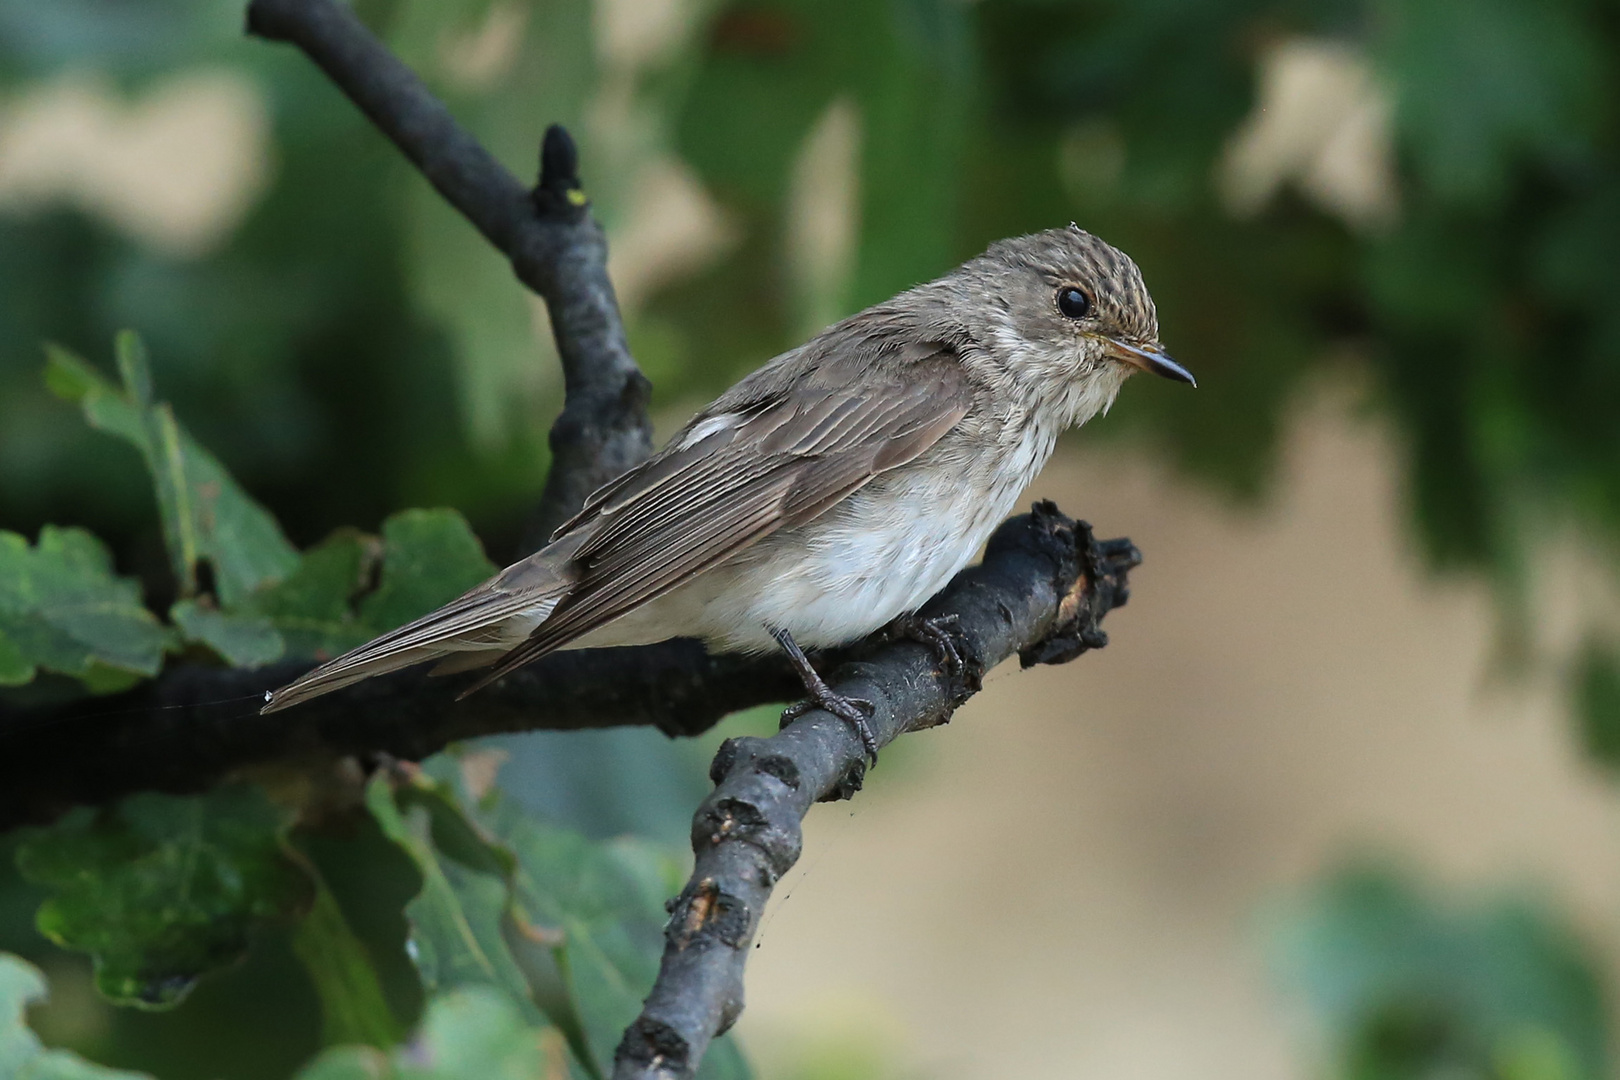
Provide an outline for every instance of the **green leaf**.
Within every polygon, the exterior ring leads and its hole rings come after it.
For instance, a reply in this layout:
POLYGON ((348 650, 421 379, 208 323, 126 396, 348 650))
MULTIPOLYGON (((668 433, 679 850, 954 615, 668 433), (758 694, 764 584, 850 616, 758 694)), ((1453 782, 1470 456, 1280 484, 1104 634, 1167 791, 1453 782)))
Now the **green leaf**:
POLYGON ((264 618, 285 642, 287 654, 329 658, 431 610, 490 577, 495 571, 464 518, 454 510, 413 510, 397 513, 383 523, 381 542, 352 530, 341 530, 303 555, 296 569, 281 581, 258 591, 240 609, 264 618), (358 613, 352 606, 376 564, 380 547, 381 568, 376 589, 360 601, 358 613))
POLYGON ((0 682, 26 681, 28 669, 35 666, 93 681, 99 668, 152 676, 158 670, 171 635, 141 603, 139 583, 114 576, 110 554, 99 540, 84 530, 45 526, 33 548, 18 534, 0 531, 0 661, 0 682))
MULTIPOLYGON (((668 851, 633 837, 599 843, 524 814, 514 801, 497 792, 480 806, 479 820, 515 855, 517 866, 513 879, 519 908, 529 920, 562 932, 555 948, 557 968, 595 1060, 610 1065, 625 1028, 635 1019, 657 973, 667 917, 663 902, 683 886, 682 862, 668 851)), ((711 1080, 749 1077, 751 1071, 730 1037, 716 1039, 705 1056, 698 1076, 711 1080)))
POLYGON ((377 590, 361 602, 360 614, 367 627, 378 633, 393 629, 440 606, 493 575, 497 569, 484 554, 482 546, 460 513, 447 509, 400 511, 385 521, 381 530, 384 543, 382 574, 377 590))
POLYGON ((282 579, 297 567, 298 555, 272 516, 241 489, 216 458, 180 427, 169 405, 152 401, 152 381, 143 346, 135 334, 125 331, 116 338, 116 357, 124 385, 122 393, 80 358, 55 345, 48 347, 46 383, 55 392, 79 404, 91 426, 130 441, 141 452, 153 480, 166 544, 183 595, 193 595, 198 589, 198 563, 209 561, 222 608, 231 609, 262 585, 282 579))
POLYGON ((424 877, 421 892, 405 908, 410 927, 407 949, 429 993, 473 985, 494 985, 520 1003, 532 1022, 541 1018, 531 1001, 529 985, 508 949, 503 930, 510 903, 507 884, 489 853, 463 847, 464 862, 444 855, 435 841, 435 809, 441 823, 439 834, 451 831, 455 810, 433 783, 424 779, 423 787, 394 790, 385 776, 377 776, 367 787, 367 805, 385 834, 409 854, 424 877))
POLYGON ((59 945, 92 955, 98 989, 116 1003, 163 1009, 177 1004, 203 974, 236 961, 245 951, 255 927, 296 914, 310 903, 310 878, 284 852, 284 833, 292 818, 253 785, 229 785, 195 798, 141 793, 100 814, 81 808, 48 828, 28 830, 18 847, 17 861, 24 878, 54 891, 36 915, 39 931, 59 945))
POLYGON ((46 996, 46 983, 41 973, 31 965, 10 954, 0 953, 0 1076, 10 1080, 151 1080, 143 1074, 106 1068, 89 1062, 69 1051, 45 1048, 25 1023, 25 1009, 32 1003, 42 1002, 46 996))
POLYGON ((351 607, 351 598, 360 591, 375 561, 375 541, 353 529, 339 530, 317 546, 304 552, 296 569, 283 580, 257 592, 243 608, 266 617, 283 638, 289 655, 330 658, 373 637, 369 628, 358 620, 351 607))
POLYGON ((557 1030, 534 1027, 509 997, 489 987, 470 987, 441 995, 429 1003, 420 1030, 408 1046, 387 1054, 365 1048, 345 1047, 328 1051, 298 1074, 298 1080, 566 1080, 571 1075, 566 1047, 557 1030))
POLYGON ((92 428, 122 437, 144 449, 146 437, 140 412, 133 402, 81 357, 55 344, 47 344, 45 348, 47 359, 45 381, 48 388, 65 400, 79 404, 92 428))
POLYGON ((322 1003, 325 1041, 328 1045, 355 1043, 386 1048, 400 1041, 403 1032, 387 1004, 378 975, 363 944, 356 938, 335 898, 318 875, 313 875, 316 883, 312 908, 294 931, 292 946, 310 975, 322 1003))
POLYGON ((14 686, 23 685, 31 681, 35 674, 36 668, 23 654, 19 646, 4 634, 0 632, 0 686, 14 686))
POLYGON ((170 609, 170 619, 181 631, 187 639, 207 645, 234 667, 254 667, 279 659, 285 651, 285 641, 270 620, 262 616, 224 613, 208 604, 192 599, 177 601, 170 609))
POLYGON ((598 1062, 609 1063, 625 1028, 636 1016, 656 975, 663 942, 663 900, 681 888, 677 865, 669 855, 637 841, 594 843, 570 831, 550 827, 523 814, 510 800, 496 796, 481 816, 516 857, 518 866, 514 879, 518 903, 531 921, 561 931, 556 960, 570 1001, 578 1011, 590 1049, 598 1062))
MULTIPOLYGON (((481 873, 486 891, 480 896, 485 929, 481 943, 514 973, 500 983, 536 1002, 564 1034, 588 1071, 605 1075, 624 1029, 635 1018, 657 972, 664 941, 664 899, 681 888, 681 862, 664 849, 635 840, 597 842, 531 818, 497 790, 478 801, 457 793, 463 782, 460 764, 452 754, 431 759, 415 784, 393 792, 400 803, 418 806, 417 843, 431 848, 439 865, 481 873)), ((749 1070, 733 1043, 725 1037, 714 1042, 698 1074, 708 1080, 748 1077, 749 1070)), ((389 792, 373 786, 374 799, 389 792)))

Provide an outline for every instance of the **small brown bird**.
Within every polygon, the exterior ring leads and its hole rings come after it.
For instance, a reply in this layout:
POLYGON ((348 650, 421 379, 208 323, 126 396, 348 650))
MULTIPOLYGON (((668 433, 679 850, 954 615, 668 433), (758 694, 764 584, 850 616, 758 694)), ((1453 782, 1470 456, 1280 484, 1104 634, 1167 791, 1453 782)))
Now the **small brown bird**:
POLYGON ((266 712, 288 707, 371 676, 438 658, 437 674, 496 664, 468 693, 560 648, 649 643, 679 636, 697 637, 719 650, 758 652, 781 646, 790 654, 814 702, 851 722, 871 752, 875 748, 862 705, 828 691, 800 651, 849 644, 917 609, 969 562, 1048 459, 1060 434, 1107 410, 1128 374, 1138 369, 1192 384, 1194 378, 1160 348, 1155 308, 1135 264, 1123 253, 1073 225, 1001 242, 949 274, 854 315, 751 373, 701 412, 652 457, 597 491, 547 546, 443 607, 338 657, 267 697, 266 712))

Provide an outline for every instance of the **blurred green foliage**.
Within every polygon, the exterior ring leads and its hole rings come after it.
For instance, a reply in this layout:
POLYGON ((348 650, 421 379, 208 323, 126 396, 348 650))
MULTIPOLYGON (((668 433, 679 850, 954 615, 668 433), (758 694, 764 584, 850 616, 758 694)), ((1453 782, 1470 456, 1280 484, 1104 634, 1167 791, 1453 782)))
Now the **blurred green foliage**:
POLYGON ((24 1023, 24 1013, 29 1004, 45 998, 46 982, 38 971, 16 957, 0 953, 0 1075, 15 1080, 142 1080, 137 1074, 98 1067, 68 1051, 46 1049, 24 1023))
POLYGON ((1276 937, 1278 968, 1325 1028, 1336 1076, 1349 1080, 1418 1080, 1443 1076, 1460 1080, 1593 1080, 1610 1075, 1606 1000, 1584 944, 1538 905, 1520 899, 1462 905, 1442 904, 1390 870, 1360 867, 1343 870, 1300 899, 1279 921, 1276 937))
MULTIPOLYGON (((1620 36, 1612 6, 1597 0, 1199 0, 1046 0, 699 3, 665 28, 666 44, 630 61, 599 45, 585 0, 367 0, 360 9, 518 174, 532 173, 536 132, 553 119, 575 125, 598 210, 612 229, 627 224, 647 162, 671 153, 688 163, 732 221, 736 242, 718 259, 662 282, 628 313, 663 402, 709 393, 805 333, 805 311, 847 312, 942 271, 996 237, 1075 219, 1134 253, 1153 285, 1167 342, 1201 375, 1199 394, 1134 385, 1112 421, 1087 437, 1141 431, 1190 471, 1241 494, 1263 489, 1284 410, 1309 375, 1349 353, 1361 357, 1376 396, 1403 434, 1414 522, 1433 557, 1516 580, 1542 516, 1577 520, 1613 536, 1620 502, 1620 271, 1610 253, 1620 230, 1615 78, 1620 36), (1289 40, 1325 40, 1359 51, 1392 98, 1398 211, 1379 227, 1351 227, 1289 186, 1255 215, 1234 217, 1213 182, 1226 147, 1256 104, 1257 73, 1270 50, 1289 40), (856 115, 857 236, 830 307, 805 296, 790 264, 794 181, 807 136, 836 100, 856 115)), ((455 505, 501 550, 544 469, 543 432, 558 391, 532 305, 501 263, 299 55, 241 38, 239 0, 35 4, 0 3, 0 83, 19 93, 81 68, 103 72, 132 103, 174 73, 214 64, 246 75, 269 106, 274 167, 266 191, 217 250, 187 259, 136 241, 70 200, 0 218, 0 524, 29 534, 50 520, 88 524, 149 582, 154 538, 106 448, 65 427, 34 385, 38 343, 50 338, 87 352, 124 324, 148 336, 175 406, 302 544, 415 502, 455 505)))
POLYGON ((1582 650, 1577 662, 1575 676, 1575 696, 1581 728, 1583 749, 1595 761, 1611 771, 1620 770, 1620 662, 1611 646, 1593 639, 1582 650))
POLYGON ((147 792, 124 801, 113 814, 97 815, 82 807, 48 828, 29 831, 17 848, 16 858, 24 879, 54 891, 37 915, 38 930, 59 945, 94 954, 97 987, 115 1003, 164 1008, 178 1003, 202 973, 234 962, 245 952, 253 924, 309 907, 309 884, 282 851, 282 835, 292 822, 292 814, 273 805, 257 787, 227 785, 202 798, 179 798, 147 792))
MULTIPOLYGON (((698 0, 671 8, 569 0, 355 0, 363 15, 517 174, 532 175, 539 131, 560 120, 579 136, 594 206, 622 249, 646 248, 646 182, 679 161, 720 209, 726 235, 707 257, 642 275, 625 314, 661 406, 683 408, 833 318, 943 271, 997 237, 1075 221, 1131 252, 1154 289, 1166 344, 1200 376, 1198 394, 1139 384, 1084 439, 1131 437, 1217 489, 1248 499, 1263 494, 1288 409, 1322 372, 1352 366, 1399 438, 1413 529, 1436 565, 1483 572, 1511 602, 1527 594, 1535 542, 1573 523, 1611 552, 1620 529, 1620 93, 1620 10, 1604 0, 698 0), (1296 171, 1266 200, 1237 209, 1219 181, 1280 48, 1321 43, 1363 64, 1388 104, 1393 209, 1370 217, 1336 209, 1296 171), (849 182, 851 235, 808 209, 849 182)), ((510 549, 546 468, 544 434, 561 393, 541 316, 504 265, 298 53, 242 38, 242 0, 0 0, 0 93, 11 117, 89 84, 124 132, 182 76, 211 71, 242 80, 268 121, 263 187, 214 243, 186 248, 134 227, 101 187, 60 178, 45 196, 0 195, 0 695, 112 692, 156 672, 167 656, 242 665, 338 651, 437 604, 483 576, 510 549)), ((472 793, 459 760, 373 782, 365 805, 322 822, 210 810, 207 829, 185 832, 205 799, 143 799, 20 842, 28 882, 0 874, 0 944, 48 965, 59 1001, 33 1014, 50 1039, 168 1080, 289 1077, 307 1064, 306 1077, 599 1076, 658 954, 659 899, 678 884, 672 855, 703 780, 702 750, 633 731, 509 741, 526 808, 498 792, 472 793), (103 990, 149 997, 248 952, 163 1014, 110 1009, 91 993, 89 971, 24 929, 34 910, 55 939, 100 957, 103 990), (184 892, 172 919, 97 921, 101 898, 159 896, 184 892)), ((1357 1078, 1457 1075, 1536 1080, 1603 1075, 1608 1053, 1600 991, 1579 946, 1528 907, 1443 908, 1389 877, 1351 875, 1328 884, 1296 920, 1288 967, 1327 1026, 1336 1072, 1357 1078)), ((43 1051, 19 1018, 44 985, 32 968, 0 956, 0 1070, 46 1078, 106 1075, 61 1051, 43 1051)), ((1620 754, 1620 659, 1596 636, 1570 668, 1586 749, 1607 765, 1620 754)), ((743 1075, 734 1047, 719 1044, 705 1075, 743 1075)), ((115 171, 110 142, 78 166, 115 171)))

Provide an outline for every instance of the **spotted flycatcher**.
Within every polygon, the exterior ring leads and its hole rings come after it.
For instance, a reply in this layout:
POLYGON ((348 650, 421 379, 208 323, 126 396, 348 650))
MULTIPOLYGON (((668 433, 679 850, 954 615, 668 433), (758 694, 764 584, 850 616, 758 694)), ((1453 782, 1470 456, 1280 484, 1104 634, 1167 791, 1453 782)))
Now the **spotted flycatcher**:
POLYGON ((269 696, 265 711, 279 710, 371 676, 433 659, 444 673, 495 664, 470 692, 560 648, 648 643, 678 636, 700 637, 714 649, 753 652, 785 647, 816 702, 849 720, 873 749, 861 708, 827 691, 800 651, 849 644, 919 608, 969 562, 1050 456, 1059 434, 1107 410, 1128 374, 1139 369, 1191 384, 1194 378, 1160 348, 1155 307, 1132 259, 1077 226, 1002 241, 950 273, 846 319, 750 374, 696 416, 655 455, 597 491, 546 547, 433 612, 324 664, 269 696))

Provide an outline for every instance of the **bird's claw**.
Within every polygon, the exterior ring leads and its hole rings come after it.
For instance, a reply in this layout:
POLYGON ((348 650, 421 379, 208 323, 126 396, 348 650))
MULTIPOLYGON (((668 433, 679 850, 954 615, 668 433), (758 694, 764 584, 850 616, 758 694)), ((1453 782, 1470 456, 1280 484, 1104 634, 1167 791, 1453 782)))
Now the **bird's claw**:
POLYGON ((891 635, 911 640, 932 648, 942 673, 952 677, 959 675, 965 670, 966 664, 951 629, 960 624, 960 616, 954 613, 923 618, 915 614, 901 616, 891 626, 891 635))
POLYGON ((840 718, 850 725, 859 738, 866 754, 875 766, 878 755, 878 742, 869 722, 876 711, 875 705, 869 700, 841 695, 831 689, 816 671, 803 651, 787 631, 771 629, 806 690, 806 700, 792 704, 784 710, 781 722, 785 725, 813 710, 820 709, 840 718))
POLYGON ((868 721, 876 712, 875 705, 867 699, 851 697, 838 694, 823 684, 821 693, 807 687, 810 696, 805 700, 789 705, 782 714, 782 721, 784 725, 818 708, 838 717, 848 723, 860 739, 866 754, 875 765, 878 757, 878 743, 868 721))

